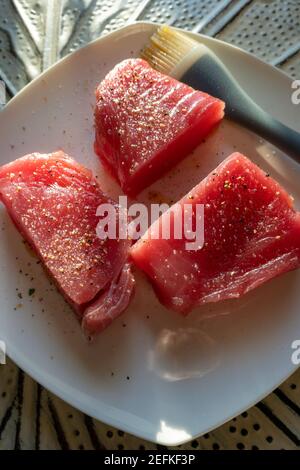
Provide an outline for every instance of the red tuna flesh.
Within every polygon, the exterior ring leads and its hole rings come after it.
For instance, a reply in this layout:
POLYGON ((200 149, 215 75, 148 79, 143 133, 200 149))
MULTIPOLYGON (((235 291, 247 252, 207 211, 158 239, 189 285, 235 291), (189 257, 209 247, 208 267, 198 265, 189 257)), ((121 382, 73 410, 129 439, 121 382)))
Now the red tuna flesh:
POLYGON ((172 78, 162 74, 151 68, 147 62, 141 59, 128 59, 117 65, 100 84, 96 91, 95 125, 96 131, 95 150, 103 163, 117 180, 125 193, 134 196, 159 178, 168 170, 191 152, 223 117, 224 113, 224 103, 218 99, 194 89, 172 78))
POLYGON ((57 152, 47 155, 37 154, 27 155, 0 168, 0 197, 15 224, 25 239, 32 247, 42 261, 45 267, 68 302, 72 305, 84 327, 86 334, 99 332, 105 327, 127 307, 132 293, 134 282, 129 265, 126 263, 130 242, 126 240, 100 240, 95 233, 99 219, 96 215, 97 208, 100 204, 109 202, 116 205, 104 195, 89 171, 62 152, 57 152), (112 290, 116 292, 109 304, 105 296, 112 290), (91 329, 89 320, 92 310, 94 314, 91 329), (99 320, 95 328, 95 317, 99 320), (87 312, 89 317, 85 318, 87 312))
MULTIPOLYGON (((185 314, 198 305, 230 298, 237 298, 274 277, 299 267, 300 263, 300 214, 293 209, 292 199, 280 185, 244 156, 235 152, 222 163, 179 202, 182 208, 184 204, 204 204, 204 247, 195 252, 186 250, 185 239, 177 240, 147 239, 147 233, 132 247, 131 254, 134 261, 149 277, 162 303, 169 308, 185 314)), ((165 213, 154 223, 161 227, 165 213)))

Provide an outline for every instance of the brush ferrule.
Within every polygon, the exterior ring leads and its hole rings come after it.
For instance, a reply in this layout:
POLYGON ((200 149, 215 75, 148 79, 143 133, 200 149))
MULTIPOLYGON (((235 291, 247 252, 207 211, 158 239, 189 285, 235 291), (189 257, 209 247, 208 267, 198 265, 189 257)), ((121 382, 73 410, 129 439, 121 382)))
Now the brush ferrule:
POLYGON ((195 44, 191 50, 189 50, 173 68, 170 72, 171 76, 179 80, 184 76, 187 71, 191 69, 194 64, 205 55, 209 54, 209 51, 207 47, 201 44, 195 44))

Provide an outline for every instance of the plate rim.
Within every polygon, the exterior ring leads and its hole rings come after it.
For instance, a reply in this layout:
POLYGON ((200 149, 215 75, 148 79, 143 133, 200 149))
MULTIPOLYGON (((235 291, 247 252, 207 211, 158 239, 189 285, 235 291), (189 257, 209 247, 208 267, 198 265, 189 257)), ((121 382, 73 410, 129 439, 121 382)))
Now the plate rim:
MULTIPOLYGON (((69 395, 69 391, 75 389, 68 384, 67 390, 58 385, 63 382, 59 379, 59 383, 47 382, 47 375, 43 374, 40 368, 36 368, 32 370, 30 363, 24 356, 20 356, 12 345, 7 343, 8 356, 26 373, 45 388, 58 397, 67 402, 82 412, 87 413, 95 419, 106 424, 122 430, 137 437, 159 444, 172 447, 184 444, 210 431, 219 427, 253 406, 267 396, 275 389, 288 379, 300 366, 294 364, 284 377, 277 382, 251 401, 248 402, 247 406, 242 406, 233 413, 224 417, 214 424, 202 431, 191 435, 187 438, 180 439, 169 443, 146 430, 134 431, 133 426, 124 421, 120 422, 118 418, 113 416, 105 411, 105 406, 97 409, 97 414, 91 411, 91 407, 72 394, 72 399, 69 395)), ((47 74, 77 54, 81 54, 92 45, 108 41, 115 37, 122 35, 126 31, 135 30, 140 31, 149 29, 160 26, 162 24, 149 21, 138 21, 124 26, 100 38, 95 39, 86 45, 62 58, 46 70, 36 77, 24 87, 5 105, 0 114, 5 114, 5 110, 11 109, 22 95, 26 93, 35 83, 44 79, 47 74)), ((209 41, 218 43, 221 47, 230 49, 255 62, 275 73, 291 83, 294 81, 287 73, 281 70, 257 57, 252 53, 246 51, 236 46, 225 42, 221 40, 180 28, 175 28, 176 30, 184 32, 195 38, 202 38, 209 39, 209 41)))
MULTIPOLYGON (((11 107, 15 100, 20 97, 23 93, 27 92, 28 88, 38 81, 43 79, 48 73, 71 57, 83 52, 83 51, 91 46, 109 39, 127 30, 135 29, 138 27, 145 27, 145 29, 149 27, 158 27, 163 25, 165 23, 159 23, 148 21, 137 21, 124 26, 102 37, 92 40, 87 44, 61 58, 40 74, 34 78, 21 89, 17 94, 13 96, 0 112, 2 112, 6 109, 11 107)), ((186 33, 190 36, 196 38, 205 38, 205 39, 219 44, 223 47, 234 50, 245 57, 249 57, 256 62, 260 63, 260 65, 268 68, 274 72, 282 76, 282 78, 287 79, 291 84, 294 80, 288 75, 288 73, 265 61, 258 57, 253 53, 246 51, 239 47, 216 38, 204 34, 191 31, 184 29, 185 28, 171 27, 174 29, 186 33)))

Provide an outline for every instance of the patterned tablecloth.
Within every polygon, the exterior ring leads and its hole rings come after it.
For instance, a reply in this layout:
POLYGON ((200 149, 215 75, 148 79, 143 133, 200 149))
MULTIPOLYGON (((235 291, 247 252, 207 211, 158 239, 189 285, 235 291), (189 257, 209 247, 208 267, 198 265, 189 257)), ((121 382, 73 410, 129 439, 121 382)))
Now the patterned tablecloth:
MULTIPOLYGON (((8 98, 14 95, 27 83, 59 58, 88 42, 130 22, 141 19, 165 22, 216 37, 250 51, 270 63, 280 68, 293 77, 300 79, 300 0, 116 0, 0 0, 0 78, 6 83, 8 98)), ((35 382, 8 359, 7 366, 0 366, 0 449, 156 449, 156 445, 131 436, 94 420, 68 405, 35 382)), ((270 395, 251 409, 217 429, 179 448, 184 449, 294 449, 300 448, 300 370, 270 395)))

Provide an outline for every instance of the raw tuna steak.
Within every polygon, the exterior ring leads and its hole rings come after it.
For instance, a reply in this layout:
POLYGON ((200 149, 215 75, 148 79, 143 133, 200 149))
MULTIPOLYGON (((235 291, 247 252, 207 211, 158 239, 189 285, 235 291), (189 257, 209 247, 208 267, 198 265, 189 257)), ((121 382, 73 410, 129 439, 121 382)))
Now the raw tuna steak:
POLYGON ((33 154, 19 159, 0 168, 0 197, 17 227, 25 239, 37 253, 59 289, 76 312, 87 334, 91 335, 100 331, 104 328, 127 307, 133 290, 134 281, 127 260, 130 241, 124 240, 100 240, 96 234, 96 227, 100 219, 96 215, 97 207, 102 203, 112 202, 104 195, 89 171, 62 152, 57 152, 49 155, 33 154))
MULTIPOLYGON (((204 204, 204 247, 197 251, 186 251, 186 240, 167 239, 147 239, 147 234, 132 247, 131 254, 134 261, 149 277, 162 303, 169 308, 186 314, 195 306, 209 302, 214 302, 230 298, 237 298, 274 277, 300 266, 300 214, 293 209, 291 198, 280 185, 239 152, 230 156, 179 202, 182 208, 184 204, 204 204)), ((155 223, 161 225, 166 213, 155 223)))
POLYGON ((100 156, 101 160, 120 184, 124 192, 134 196, 161 176, 194 149, 223 117, 224 103, 219 100, 177 81, 154 70, 143 59, 128 59, 117 65, 98 86, 96 93, 95 125, 96 129, 95 151, 100 156))

